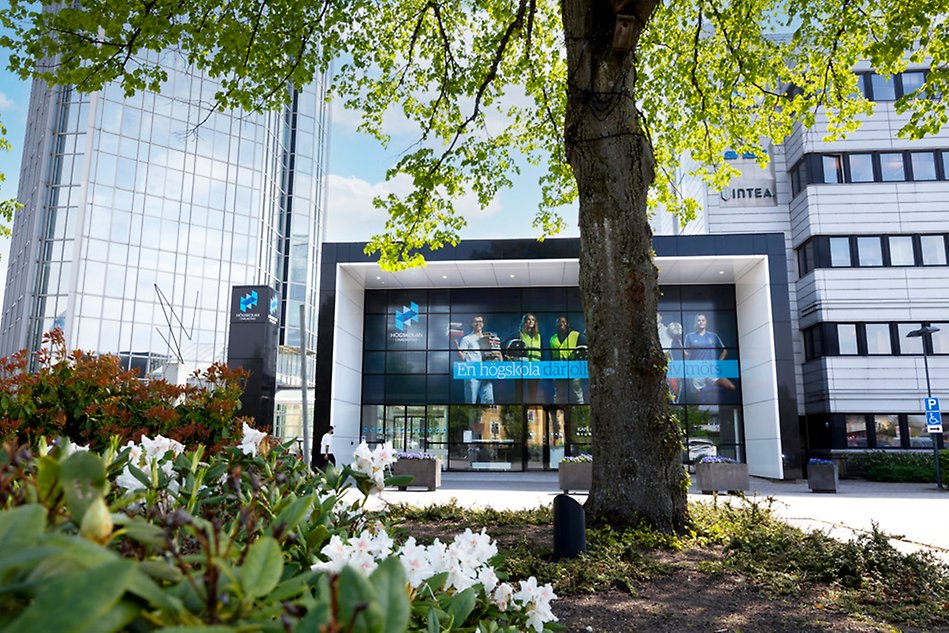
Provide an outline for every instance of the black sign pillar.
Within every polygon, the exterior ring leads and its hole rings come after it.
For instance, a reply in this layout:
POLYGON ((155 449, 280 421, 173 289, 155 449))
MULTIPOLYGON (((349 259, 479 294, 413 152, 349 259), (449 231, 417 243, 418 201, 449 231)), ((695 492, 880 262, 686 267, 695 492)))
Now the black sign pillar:
POLYGON ((276 387, 276 368, 278 333, 279 296, 271 287, 259 286, 236 286, 232 288, 230 312, 230 332, 228 342, 227 365, 232 368, 241 368, 249 372, 238 415, 254 417, 256 428, 272 432, 273 428, 274 402, 276 387))

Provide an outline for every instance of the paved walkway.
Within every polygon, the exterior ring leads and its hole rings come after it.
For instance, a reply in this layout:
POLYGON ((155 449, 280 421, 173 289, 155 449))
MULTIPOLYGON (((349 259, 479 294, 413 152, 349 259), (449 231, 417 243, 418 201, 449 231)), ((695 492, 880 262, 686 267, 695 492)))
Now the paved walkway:
MULTIPOLYGON (((906 484, 878 483, 855 480, 842 480, 837 494, 815 494, 808 490, 806 481, 774 481, 752 477, 750 496, 759 500, 774 499, 773 509, 790 523, 805 528, 823 530, 835 537, 847 540, 856 532, 870 531, 874 522, 884 532, 893 536, 892 543, 902 551, 927 550, 949 562, 949 491, 938 491, 933 484, 906 484)), ((520 473, 465 473, 443 472, 441 489, 431 492, 411 489, 403 492, 393 489, 386 490, 381 496, 384 501, 422 506, 446 503, 453 499, 465 507, 491 507, 497 509, 525 509, 550 504, 558 493, 556 472, 520 473)), ((689 499, 710 502, 714 498, 692 490, 689 499)), ((579 501, 585 501, 586 494, 575 494, 579 501)))

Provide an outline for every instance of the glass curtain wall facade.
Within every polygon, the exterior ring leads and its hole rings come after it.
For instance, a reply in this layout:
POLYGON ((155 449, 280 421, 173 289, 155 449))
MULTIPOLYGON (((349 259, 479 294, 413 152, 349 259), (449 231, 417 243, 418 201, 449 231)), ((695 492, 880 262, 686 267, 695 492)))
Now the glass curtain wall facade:
MULTIPOLYGON (((279 113, 214 112, 214 95, 220 85, 186 67, 176 55, 166 54, 160 60, 170 76, 160 93, 143 92, 127 99, 115 84, 91 95, 34 82, 19 197, 25 206, 16 216, 0 333, 0 353, 9 354, 22 348, 37 349, 43 333, 61 327, 70 348, 119 355, 124 365, 152 374, 174 365, 189 371, 225 358, 230 286, 264 283, 278 290, 282 299, 280 344, 299 345, 299 304, 311 306, 308 324, 315 322, 318 249, 320 244, 322 163, 325 144, 325 102, 321 83, 292 94, 292 103, 279 113)), ((315 349, 315 330, 311 324, 307 343, 315 349)))
MULTIPOLYGON (((556 470, 562 457, 589 452, 593 425, 589 416, 585 326, 578 288, 492 288, 472 289, 366 290, 365 303, 361 435, 369 444, 391 441, 398 451, 426 451, 440 457, 445 468, 453 470, 556 470)), ((683 460, 692 461, 711 454, 744 459, 737 326, 733 286, 674 286, 664 288, 656 325, 669 362, 670 399, 685 432, 683 460)))

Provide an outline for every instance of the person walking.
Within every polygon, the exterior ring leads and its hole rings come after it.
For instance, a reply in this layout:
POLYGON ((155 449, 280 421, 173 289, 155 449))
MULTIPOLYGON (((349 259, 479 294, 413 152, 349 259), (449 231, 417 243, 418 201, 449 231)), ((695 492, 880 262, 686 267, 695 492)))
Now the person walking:
POLYGON ((334 452, 334 427, 330 426, 327 431, 322 437, 320 441, 319 455, 317 461, 317 467, 322 470, 330 463, 336 466, 336 460, 334 452))

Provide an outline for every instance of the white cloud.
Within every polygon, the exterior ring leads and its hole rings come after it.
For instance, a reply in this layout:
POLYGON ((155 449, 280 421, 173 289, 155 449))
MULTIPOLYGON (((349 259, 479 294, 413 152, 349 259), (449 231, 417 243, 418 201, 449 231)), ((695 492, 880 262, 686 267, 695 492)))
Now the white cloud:
MULTIPOLYGON (((412 185, 409 176, 401 175, 389 181, 372 183, 357 177, 348 177, 331 174, 327 176, 328 207, 325 240, 333 242, 364 241, 384 230, 387 215, 385 211, 375 208, 372 203, 373 198, 393 193, 403 195, 410 192, 412 185)), ((482 212, 474 194, 467 194, 456 201, 456 208, 470 223, 462 232, 463 237, 470 237, 487 232, 484 221, 490 219, 495 227, 502 220, 498 217, 504 209, 497 198, 482 212)), ((520 217, 516 220, 504 218, 505 226, 520 225, 520 217)), ((522 236, 515 234, 508 237, 522 236)))
POLYGON ((15 102, 7 96, 4 92, 0 92, 0 111, 6 111, 13 110, 16 106, 15 102))

